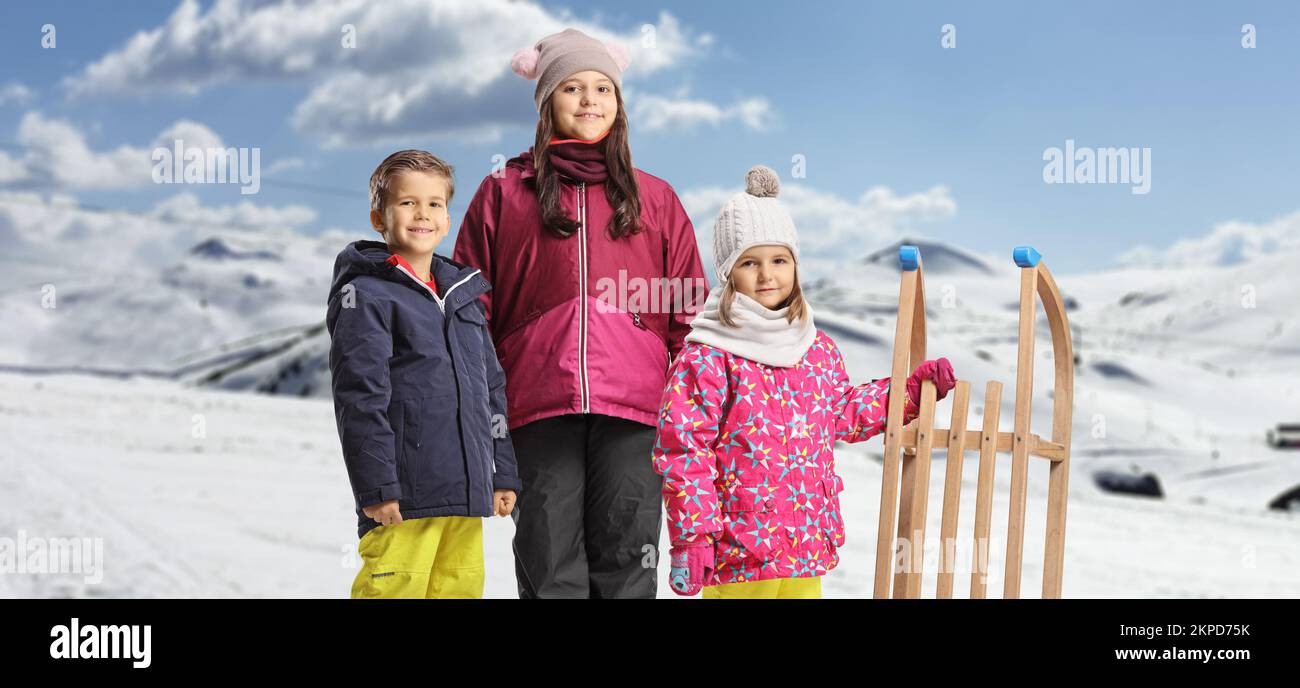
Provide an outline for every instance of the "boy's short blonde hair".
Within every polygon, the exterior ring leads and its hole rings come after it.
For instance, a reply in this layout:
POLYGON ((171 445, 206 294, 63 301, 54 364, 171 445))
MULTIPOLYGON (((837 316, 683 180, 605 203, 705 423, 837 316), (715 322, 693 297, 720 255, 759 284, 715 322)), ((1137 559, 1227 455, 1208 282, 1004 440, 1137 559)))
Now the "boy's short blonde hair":
POLYGON ((373 172, 369 182, 371 208, 382 213, 386 206, 386 196, 393 179, 403 173, 416 171, 434 174, 446 178, 448 194, 446 201, 450 205, 454 191, 454 171, 452 166, 427 151, 410 149, 396 152, 385 158, 373 172))

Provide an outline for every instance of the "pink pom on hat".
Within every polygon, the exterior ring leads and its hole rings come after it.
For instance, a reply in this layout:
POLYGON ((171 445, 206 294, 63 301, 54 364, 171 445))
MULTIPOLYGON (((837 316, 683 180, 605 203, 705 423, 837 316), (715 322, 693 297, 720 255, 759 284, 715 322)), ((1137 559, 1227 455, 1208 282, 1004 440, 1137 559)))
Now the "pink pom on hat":
POLYGON ((537 66, 541 55, 540 51, 535 48, 524 48, 517 51, 513 56, 511 60, 511 68, 514 73, 525 79, 531 80, 537 78, 537 66))
POLYGON ((543 103, 551 94, 561 81, 578 72, 591 70, 603 73, 621 90, 621 74, 630 64, 630 57, 625 47, 614 41, 602 42, 576 29, 569 28, 540 39, 534 47, 521 49, 514 54, 511 60, 511 69, 521 77, 529 80, 536 79, 535 102, 539 113, 543 103))

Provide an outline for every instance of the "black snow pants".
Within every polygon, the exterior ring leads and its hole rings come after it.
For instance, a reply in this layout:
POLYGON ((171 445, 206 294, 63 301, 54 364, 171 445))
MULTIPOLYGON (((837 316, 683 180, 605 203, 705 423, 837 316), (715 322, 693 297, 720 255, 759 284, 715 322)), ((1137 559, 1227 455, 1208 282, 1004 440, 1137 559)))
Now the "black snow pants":
POLYGON ((512 516, 517 530, 512 543, 520 598, 654 598, 657 590, 656 569, 662 518, 662 477, 653 470, 652 453, 656 428, 636 422, 597 414, 570 414, 535 421, 510 432, 523 488, 512 516))

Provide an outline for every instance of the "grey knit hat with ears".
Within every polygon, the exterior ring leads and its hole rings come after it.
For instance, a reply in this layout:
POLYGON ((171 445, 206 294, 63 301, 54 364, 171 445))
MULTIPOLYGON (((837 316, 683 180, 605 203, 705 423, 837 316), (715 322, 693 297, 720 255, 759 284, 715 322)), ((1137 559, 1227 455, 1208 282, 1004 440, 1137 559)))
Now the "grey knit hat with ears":
POLYGON ((538 79, 534 97, 539 113, 544 101, 562 81, 578 72, 592 70, 605 74, 621 92, 621 75, 630 63, 630 57, 622 45, 614 41, 602 42, 576 29, 570 28, 545 37, 538 41, 534 47, 522 49, 516 52, 511 61, 512 71, 526 79, 538 79))
POLYGON ((714 253, 716 273, 719 283, 727 283, 732 266, 748 248, 758 245, 782 245, 788 247, 797 264, 799 258, 797 232, 792 218, 777 200, 780 184, 777 173, 769 167, 758 164, 749 170, 746 176, 746 191, 732 197, 721 209, 714 226, 714 253))

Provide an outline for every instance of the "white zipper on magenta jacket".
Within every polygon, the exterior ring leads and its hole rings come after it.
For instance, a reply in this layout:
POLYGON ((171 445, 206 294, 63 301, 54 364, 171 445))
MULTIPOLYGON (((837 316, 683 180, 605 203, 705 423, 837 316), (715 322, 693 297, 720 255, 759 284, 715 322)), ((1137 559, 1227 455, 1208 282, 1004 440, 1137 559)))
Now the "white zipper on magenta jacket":
POLYGON ((587 276, 586 221, 585 182, 579 182, 578 204, 580 227, 579 250, 580 274, 580 348, 579 352, 581 403, 581 413, 590 413, 589 385, 587 371, 587 332, 588 326, 587 299, 587 276))
POLYGON ((445 302, 455 288, 465 283, 481 272, 480 270, 475 270, 464 278, 449 287, 445 298, 440 298, 436 291, 430 287, 411 272, 407 270, 401 265, 396 265, 397 269, 428 291, 437 304, 441 311, 445 314, 445 302))

